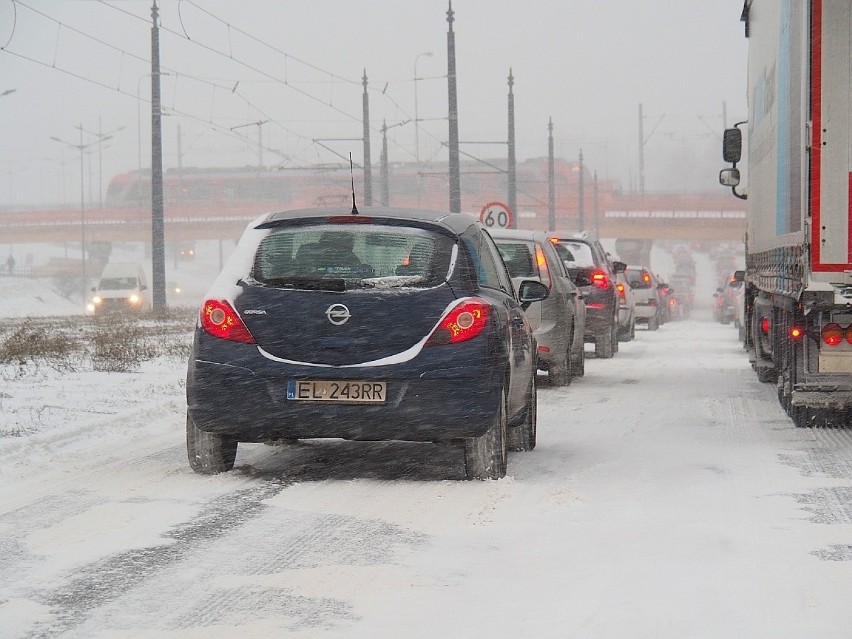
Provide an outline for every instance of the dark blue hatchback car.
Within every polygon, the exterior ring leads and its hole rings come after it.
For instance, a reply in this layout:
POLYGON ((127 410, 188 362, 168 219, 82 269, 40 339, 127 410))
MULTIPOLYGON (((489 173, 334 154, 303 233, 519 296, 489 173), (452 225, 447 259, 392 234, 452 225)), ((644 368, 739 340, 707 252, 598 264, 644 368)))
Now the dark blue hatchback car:
POLYGON ((507 449, 532 450, 536 434, 536 346, 523 306, 547 297, 548 289, 535 280, 521 282, 517 293, 493 240, 475 218, 463 214, 367 207, 360 212, 332 209, 301 210, 270 214, 252 222, 202 304, 187 373, 187 444, 190 466, 199 473, 217 473, 233 468, 238 443, 313 438, 454 442, 463 448, 468 478, 500 478, 506 473, 507 449))

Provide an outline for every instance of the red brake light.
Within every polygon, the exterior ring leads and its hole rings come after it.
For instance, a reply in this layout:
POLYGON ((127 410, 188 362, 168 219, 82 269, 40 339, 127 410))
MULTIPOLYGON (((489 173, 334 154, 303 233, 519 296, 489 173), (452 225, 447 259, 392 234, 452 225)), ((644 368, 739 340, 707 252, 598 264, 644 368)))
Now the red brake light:
POLYGON ((768 335, 770 330, 770 322, 768 317, 763 317, 761 321, 760 328, 763 335, 768 335))
POLYGON ((355 215, 331 216, 325 219, 329 224, 348 224, 352 223, 357 224, 370 224, 374 222, 372 217, 357 214, 355 215))
POLYGON ((489 304, 481 298, 473 297, 460 302, 445 315, 427 340, 425 346, 431 346, 456 343, 469 340, 480 334, 486 327, 491 308, 489 304))
POLYGON ((550 289, 552 288, 552 282, 546 258, 542 249, 537 243, 535 246, 535 257, 537 266, 539 271, 539 275, 542 283, 550 289))
POLYGON ((605 271, 601 270, 596 270, 591 273, 591 279, 593 285, 599 288, 605 289, 609 287, 609 283, 605 271))
POLYGON ((844 340, 845 330, 835 323, 830 323, 823 327, 821 334, 823 341, 830 346, 835 346, 839 344, 844 340))
POLYGON ((206 300, 202 306, 200 321, 203 329, 209 334, 219 338, 243 343, 252 344, 256 343, 253 337, 237 313, 228 302, 217 300, 206 300))

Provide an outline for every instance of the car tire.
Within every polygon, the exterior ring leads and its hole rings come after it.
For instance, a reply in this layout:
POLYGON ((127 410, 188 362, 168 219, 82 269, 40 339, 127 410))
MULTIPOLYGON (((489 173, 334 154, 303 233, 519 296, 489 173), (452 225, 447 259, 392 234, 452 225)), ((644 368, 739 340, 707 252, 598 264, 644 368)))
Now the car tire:
POLYGON ((619 329, 618 338, 618 342, 628 342, 632 340, 635 336, 635 321, 632 317, 627 326, 623 329, 619 329))
POLYGON ((551 386, 566 386, 570 384, 572 380, 572 375, 570 354, 570 350, 566 352, 559 365, 551 366, 549 370, 549 376, 548 378, 551 386))
POLYGON ((507 442, 508 436, 507 429, 507 405, 508 401, 507 390, 508 386, 505 382, 501 394, 498 413, 495 417, 489 430, 481 436, 464 439, 464 454, 466 475, 468 479, 499 479, 505 476, 507 464, 507 442))
POLYGON ((517 426, 508 428, 508 438, 507 449, 515 451, 530 451, 534 449, 536 445, 537 403, 537 388, 535 380, 533 380, 530 388, 527 405, 523 422, 517 426))
POLYGON ((598 334, 595 340, 595 353, 597 358, 604 359, 611 358, 614 356, 613 337, 613 332, 609 329, 604 332, 598 334))
POLYGON ((193 471, 202 474, 215 474, 228 471, 233 468, 237 451, 238 443, 235 438, 220 435, 203 431, 196 426, 187 413, 186 428, 186 441, 189 464, 193 471))
POLYGON ((583 377, 585 372, 585 351, 583 347, 581 347, 578 352, 573 358, 571 366, 571 373, 574 378, 583 377))
POLYGON ((655 331, 659 329, 659 324, 658 320, 656 316, 653 317, 649 318, 648 319, 648 330, 651 331, 655 331))
POLYGON ((618 329, 617 318, 613 321, 612 336, 612 345, 613 353, 618 353, 619 349, 618 329))

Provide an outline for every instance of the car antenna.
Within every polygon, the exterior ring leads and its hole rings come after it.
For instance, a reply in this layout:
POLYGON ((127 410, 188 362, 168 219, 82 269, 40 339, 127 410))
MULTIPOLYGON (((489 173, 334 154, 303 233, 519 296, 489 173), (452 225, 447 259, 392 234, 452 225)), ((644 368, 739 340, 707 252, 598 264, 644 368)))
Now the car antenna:
POLYGON ((352 207, 351 214, 356 216, 359 212, 356 206, 355 194, 354 181, 354 172, 351 152, 349 153, 350 165, 351 186, 352 192, 352 207))

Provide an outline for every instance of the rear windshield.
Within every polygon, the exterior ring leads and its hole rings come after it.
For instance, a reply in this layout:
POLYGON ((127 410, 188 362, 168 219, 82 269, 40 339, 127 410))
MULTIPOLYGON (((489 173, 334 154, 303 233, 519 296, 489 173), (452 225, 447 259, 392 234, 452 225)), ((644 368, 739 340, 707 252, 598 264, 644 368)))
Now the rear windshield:
POLYGON ((499 251, 507 267, 511 277, 515 278, 526 277, 537 277, 538 275, 533 259, 533 253, 534 249, 532 243, 520 242, 515 242, 503 240, 496 240, 499 251))
POLYGON ((346 224, 291 227, 275 230, 260 243, 255 257, 252 277, 260 284, 290 288, 340 290, 437 286, 447 279, 455 241, 442 234, 416 228, 374 225, 346 224))
POLYGON ((569 240, 561 240, 557 243, 554 243, 557 253, 567 268, 594 268, 595 264, 591 247, 583 242, 573 242, 569 240))
POLYGON ((634 269, 628 268, 626 272, 628 281, 632 288, 643 289, 652 288, 653 283, 650 274, 643 269, 634 269))

